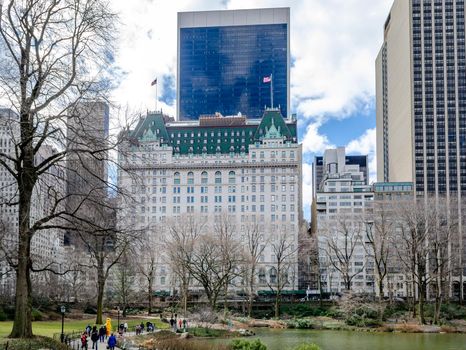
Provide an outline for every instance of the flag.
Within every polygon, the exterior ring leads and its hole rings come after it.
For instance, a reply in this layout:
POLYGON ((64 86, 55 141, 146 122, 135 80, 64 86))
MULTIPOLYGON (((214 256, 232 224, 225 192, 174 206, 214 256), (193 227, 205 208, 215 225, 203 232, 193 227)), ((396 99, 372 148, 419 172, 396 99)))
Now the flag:
POLYGON ((271 81, 271 76, 267 76, 263 78, 263 83, 270 83, 271 81))
POLYGON ((151 82, 151 86, 153 86, 157 84, 157 78, 154 78, 156 79, 151 82))

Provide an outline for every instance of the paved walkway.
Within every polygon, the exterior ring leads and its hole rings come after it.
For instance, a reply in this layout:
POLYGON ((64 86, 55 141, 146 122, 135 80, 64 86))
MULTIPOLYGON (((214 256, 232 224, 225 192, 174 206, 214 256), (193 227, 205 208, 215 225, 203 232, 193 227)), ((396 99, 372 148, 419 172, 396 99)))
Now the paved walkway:
MULTIPOLYGON (((81 350, 81 339, 75 339, 77 340, 72 341, 70 345, 70 347, 74 350, 81 350)), ((95 350, 106 350, 107 348, 107 340, 106 338, 105 342, 97 342, 97 349, 95 350)), ((92 342, 88 337, 88 350, 92 350, 92 342)), ((135 335, 135 333, 133 332, 127 332, 125 336, 135 335)), ((115 346, 115 350, 121 350, 120 348, 116 347, 115 346)))

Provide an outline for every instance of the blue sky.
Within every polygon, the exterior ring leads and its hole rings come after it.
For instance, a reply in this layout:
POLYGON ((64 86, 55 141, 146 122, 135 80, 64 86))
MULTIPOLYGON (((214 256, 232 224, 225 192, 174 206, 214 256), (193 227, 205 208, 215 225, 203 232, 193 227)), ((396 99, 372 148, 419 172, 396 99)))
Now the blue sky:
POLYGON ((158 77, 158 107, 168 114, 175 115, 176 97, 176 76, 177 12, 184 11, 232 9, 274 7, 291 7, 291 52, 293 64, 291 70, 291 111, 298 114, 300 140, 303 144, 303 203, 307 218, 311 201, 311 162, 315 154, 321 154, 327 147, 346 146, 348 154, 369 154, 371 179, 375 181, 375 60, 383 40, 383 26, 393 0, 178 0, 169 2, 157 0, 112 0, 111 4, 120 15, 122 26, 115 62, 122 74, 113 98, 118 105, 127 106, 130 113, 138 114, 155 108, 155 89, 149 85, 154 78, 158 77))

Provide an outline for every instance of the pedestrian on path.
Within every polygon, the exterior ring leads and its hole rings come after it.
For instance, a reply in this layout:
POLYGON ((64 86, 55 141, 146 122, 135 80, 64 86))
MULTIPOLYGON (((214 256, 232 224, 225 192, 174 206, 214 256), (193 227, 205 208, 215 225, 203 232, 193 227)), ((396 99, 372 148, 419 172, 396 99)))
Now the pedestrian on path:
POLYGON ((100 342, 105 342, 106 329, 105 326, 101 326, 99 330, 99 336, 100 342))
POLYGON ((116 347, 117 340, 114 334, 112 333, 108 340, 108 346, 109 350, 115 350, 115 345, 116 347))
POLYGON ((98 346, 99 335, 96 328, 95 328, 92 333, 91 336, 92 345, 92 349, 98 350, 97 346, 98 346))
POLYGON ((87 333, 85 332, 84 331, 81 337, 81 349, 85 349, 88 350, 88 346, 87 333))

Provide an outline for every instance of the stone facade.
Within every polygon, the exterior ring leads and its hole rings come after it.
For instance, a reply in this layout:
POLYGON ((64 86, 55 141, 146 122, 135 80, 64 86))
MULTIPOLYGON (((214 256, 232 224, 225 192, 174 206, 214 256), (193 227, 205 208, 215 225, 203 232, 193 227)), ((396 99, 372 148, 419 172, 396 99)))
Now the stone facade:
MULTIPOLYGON (((174 122, 159 113, 150 113, 140 121, 136 128, 121 135, 127 139, 119 150, 119 162, 121 166, 118 176, 118 185, 135 199, 121 212, 117 220, 120 225, 130 223, 132 227, 145 230, 147 235, 151 235, 151 241, 161 242, 168 226, 172 220, 181 221, 186 215, 193 215, 212 223, 222 215, 228 215, 233 225, 238 241, 245 244, 244 232, 249 224, 254 223, 258 225, 265 247, 256 276, 259 289, 269 289, 267 283, 273 283, 275 277, 273 267, 275 257, 272 253, 270 244, 278 234, 285 233, 296 251, 293 256, 287 289, 297 289, 297 263, 298 234, 302 217, 301 197, 302 151, 296 135, 296 120, 284 119, 277 109, 267 109, 260 120, 249 120, 243 116, 229 117, 215 116, 202 118, 198 121, 188 122, 174 122)), ((178 284, 171 275, 169 262, 161 260, 157 267, 155 290, 170 290, 178 284)), ((161 249, 158 244, 154 243, 154 249, 161 249)), ((236 286, 241 289, 240 283, 236 286)))

